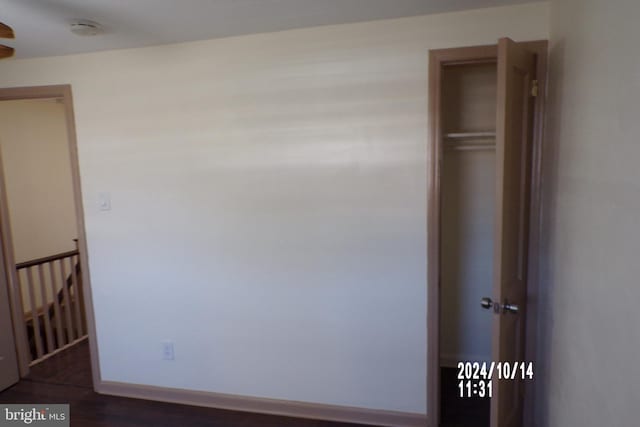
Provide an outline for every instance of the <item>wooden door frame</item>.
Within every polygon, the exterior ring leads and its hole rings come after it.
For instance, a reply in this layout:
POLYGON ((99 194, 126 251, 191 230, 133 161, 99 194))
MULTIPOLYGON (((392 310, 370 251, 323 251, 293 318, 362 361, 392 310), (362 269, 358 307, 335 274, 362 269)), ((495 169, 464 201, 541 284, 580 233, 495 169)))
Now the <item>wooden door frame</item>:
MULTIPOLYGON (((84 295, 83 303, 85 307, 92 373, 94 387, 100 383, 100 372, 98 358, 95 321, 93 308, 84 217, 77 145, 76 129, 71 85, 53 85, 49 86, 19 87, 13 88, 0 88, 0 101, 51 99, 62 99, 65 110, 65 116, 72 181, 78 238, 78 247, 84 295)), ((4 251, 4 259, 7 275, 6 279, 9 295, 20 375, 24 378, 29 372, 30 353, 24 324, 24 314, 15 265, 6 190, 2 165, 0 163, 0 242, 4 251)))
MULTIPOLYGON (((427 225, 427 335, 427 418, 429 427, 440 427, 440 364, 439 360, 440 330, 440 208, 442 149, 441 143, 443 134, 440 115, 442 76, 443 67, 453 65, 490 63, 497 62, 497 44, 478 46, 432 50, 429 53, 429 145, 427 157, 428 168, 427 225)), ((526 334, 526 353, 527 361, 536 362, 536 341, 538 317, 537 295, 539 286, 538 264, 541 227, 541 179, 545 100, 547 75, 547 41, 533 41, 521 43, 537 55, 537 79, 539 83, 539 93, 535 103, 531 187, 528 274, 526 334)), ((535 404, 532 384, 526 383, 525 391, 524 418, 526 423, 532 422, 535 404)))

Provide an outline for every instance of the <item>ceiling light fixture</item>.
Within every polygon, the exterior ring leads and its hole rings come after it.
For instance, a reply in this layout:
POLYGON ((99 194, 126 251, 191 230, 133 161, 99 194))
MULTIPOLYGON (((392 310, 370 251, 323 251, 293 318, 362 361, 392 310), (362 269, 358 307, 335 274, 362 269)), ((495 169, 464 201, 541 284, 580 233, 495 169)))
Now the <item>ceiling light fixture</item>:
POLYGON ((75 34, 81 36, 94 36, 100 34, 104 31, 102 26, 98 23, 93 21, 87 20, 78 20, 70 23, 70 30, 75 34))

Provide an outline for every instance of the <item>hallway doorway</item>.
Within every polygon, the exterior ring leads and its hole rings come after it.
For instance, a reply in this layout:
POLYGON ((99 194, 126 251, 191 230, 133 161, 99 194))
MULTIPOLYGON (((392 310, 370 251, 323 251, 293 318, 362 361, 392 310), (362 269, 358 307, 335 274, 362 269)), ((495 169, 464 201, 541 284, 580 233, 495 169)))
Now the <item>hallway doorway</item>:
POLYGON ((71 92, 67 85, 28 88, 0 89, 0 217, 5 287, 10 305, 15 346, 20 377, 26 377, 31 369, 43 361, 89 339, 94 376, 98 375, 87 261, 71 92))

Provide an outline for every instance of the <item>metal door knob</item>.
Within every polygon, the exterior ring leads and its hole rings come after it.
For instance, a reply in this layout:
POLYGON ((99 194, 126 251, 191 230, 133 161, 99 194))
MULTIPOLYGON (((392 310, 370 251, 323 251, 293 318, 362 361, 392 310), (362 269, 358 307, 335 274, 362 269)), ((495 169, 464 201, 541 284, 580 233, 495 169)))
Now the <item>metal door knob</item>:
POLYGON ((487 297, 483 297, 481 300, 481 306, 485 309, 491 309, 493 305, 493 303, 492 299, 487 297))
POLYGON ((511 304, 504 302, 506 303, 502 305, 502 308, 503 312, 509 312, 515 314, 517 314, 519 309, 517 305, 513 304, 511 304))
POLYGON ((481 306, 485 309, 489 309, 493 308, 493 310, 496 314, 505 313, 510 313, 517 314, 519 310, 518 305, 509 303, 505 300, 504 304, 493 302, 491 298, 487 297, 483 297, 481 300, 481 306))

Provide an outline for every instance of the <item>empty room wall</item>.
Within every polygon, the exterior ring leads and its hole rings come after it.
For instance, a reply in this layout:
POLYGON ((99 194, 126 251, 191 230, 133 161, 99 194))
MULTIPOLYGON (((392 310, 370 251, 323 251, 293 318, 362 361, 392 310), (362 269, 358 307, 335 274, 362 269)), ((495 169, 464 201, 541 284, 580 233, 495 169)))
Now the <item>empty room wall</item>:
POLYGON ((551 59, 547 147, 545 151, 545 241, 542 277, 543 285, 541 327, 538 403, 539 426, 625 426, 638 424, 637 406, 640 396, 640 368, 636 361, 640 344, 639 315, 640 289, 637 284, 640 271, 637 255, 640 251, 640 180, 638 136, 640 132, 638 100, 640 96, 640 58, 637 54, 637 45, 640 35, 637 19, 640 14, 640 3, 635 1, 575 0, 553 0, 551 10, 551 59))
POLYGON ((547 38, 547 5, 536 4, 273 33, 157 47, 51 58, 7 61, 0 64, 0 87, 70 83, 73 90, 102 380, 414 413, 426 413, 426 238, 428 49, 494 43, 503 35, 519 40, 547 38), (161 361, 161 341, 175 342, 175 362, 161 361), (99 192, 110 192, 112 211, 99 211, 96 200, 99 192))

